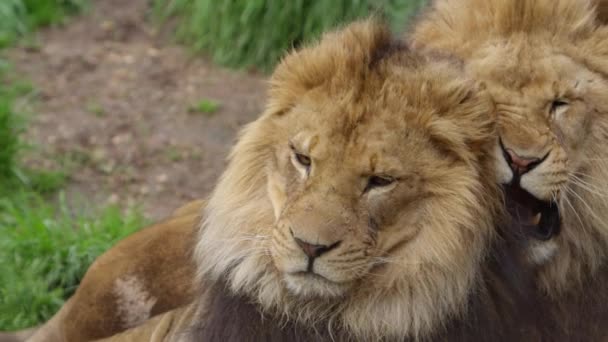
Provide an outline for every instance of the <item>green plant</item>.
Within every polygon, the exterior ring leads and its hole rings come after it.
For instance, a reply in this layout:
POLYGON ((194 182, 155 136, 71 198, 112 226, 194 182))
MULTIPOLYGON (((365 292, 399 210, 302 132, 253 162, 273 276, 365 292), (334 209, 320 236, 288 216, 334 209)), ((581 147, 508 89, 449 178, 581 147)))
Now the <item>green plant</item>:
POLYGON ((25 120, 24 115, 15 111, 15 104, 16 100, 34 92, 32 84, 21 80, 12 80, 15 76, 7 64, 0 60, 0 197, 18 188, 26 188, 41 193, 49 193, 57 190, 65 181, 66 175, 62 172, 38 170, 32 170, 21 166, 19 160, 21 152, 27 145, 19 138, 24 128, 25 120))
MULTIPOLYGON (((34 91, 30 83, 21 81, 11 70, 10 64, 0 57, 0 330, 12 330, 34 325, 48 319, 73 292, 87 269, 94 259, 124 237, 146 224, 144 218, 134 209, 124 213, 115 206, 99 210, 71 206, 60 192, 57 201, 53 200, 57 191, 65 184, 66 176, 64 172, 28 169, 20 164, 21 151, 28 147, 20 138, 26 120, 16 104, 34 91)), ((87 0, 0 0, 0 48, 7 46, 39 26, 59 23, 68 15, 75 13, 83 8, 87 0)))
POLYGON ((397 28, 403 28, 405 19, 421 5, 424 0, 328 0, 308 1, 304 0, 284 1, 258 0, 244 1, 185 0, 154 0, 154 13, 162 20, 174 15, 178 17, 177 38, 199 50, 209 52, 215 62, 234 67, 255 67, 268 72, 288 49, 315 38, 322 32, 348 21, 374 14, 387 18, 397 28))
POLYGON ((11 44, 15 39, 17 37, 24 34, 28 31, 28 27, 25 21, 27 10, 22 0, 4 0, 0 2, 0 48, 11 44))
POLYGON ((89 0, 2 0, 0 3, 0 48, 13 44, 16 40, 39 27, 62 23, 67 16, 77 13, 85 8, 89 0))
POLYGON ((18 137, 20 127, 17 122, 17 119, 12 109, 12 103, 10 98, 0 96, 0 180, 7 181, 14 178, 16 170, 15 167, 17 154, 20 144, 18 137))
POLYGON ((73 292, 87 269, 96 257, 112 246, 116 242, 144 225, 145 221, 137 211, 130 210, 123 214, 117 207, 109 207, 100 212, 90 211, 87 215, 86 208, 73 209, 61 195, 57 206, 47 203, 44 199, 32 192, 22 192, 7 198, 0 199, 0 284, 0 330, 17 329, 36 324, 49 318, 73 292))
MULTIPOLYGON (((23 128, 23 120, 22 116, 18 116, 14 109, 14 102, 16 97, 21 94, 22 88, 21 86, 8 85, 4 82, 0 82, 0 194, 3 187, 17 179, 20 172, 17 165, 18 152, 23 146, 19 138, 19 136, 23 128)), ((0 71, 0 77, 3 78, 8 74, 9 67, 5 64, 0 71)))
POLYGON ((67 16, 75 14, 82 10, 87 4, 87 0, 23 0, 28 13, 27 20, 30 28, 34 28, 61 23, 67 16))
POLYGON ((94 101, 90 101, 86 106, 86 110, 91 113, 97 117, 104 117, 106 114, 104 107, 99 103, 94 101))
POLYGON ((213 100, 209 99, 204 99, 193 105, 189 108, 190 113, 191 112, 197 112, 207 114, 209 115, 214 113, 220 108, 220 104, 217 102, 213 100))

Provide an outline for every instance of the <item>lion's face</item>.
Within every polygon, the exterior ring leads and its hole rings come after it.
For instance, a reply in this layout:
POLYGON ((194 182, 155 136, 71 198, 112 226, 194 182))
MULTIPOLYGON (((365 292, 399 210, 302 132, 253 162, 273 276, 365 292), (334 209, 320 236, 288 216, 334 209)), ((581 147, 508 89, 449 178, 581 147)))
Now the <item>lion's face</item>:
POLYGON ((247 294, 263 307, 311 324, 322 319, 327 319, 363 340, 389 336, 403 338, 428 332, 464 309, 494 227, 494 218, 500 197, 490 174, 492 167, 488 152, 495 135, 492 103, 486 93, 464 77, 458 67, 445 60, 429 60, 393 46, 386 29, 367 22, 347 27, 344 31, 328 35, 318 45, 293 53, 284 60, 273 74, 267 112, 246 128, 234 150, 228 167, 210 200, 197 249, 202 276, 225 280, 233 291, 247 294))
POLYGON ((496 103, 500 139, 495 149, 497 175, 501 183, 520 188, 533 197, 527 200, 532 221, 538 224, 537 236, 551 238, 559 229, 559 205, 568 205, 568 192, 573 191, 573 184, 579 184, 590 164, 590 159, 582 157, 603 139, 592 125, 604 110, 601 93, 608 85, 602 77, 566 55, 557 53, 555 47, 528 37, 522 37, 520 41, 513 39, 501 45, 495 44, 478 52, 470 61, 469 68, 476 76, 485 81, 496 103))
POLYGON ((421 109, 409 108, 398 94, 408 94, 410 87, 395 80, 386 85, 394 88, 389 92, 375 89, 381 85, 371 82, 359 102, 347 94, 352 90, 346 87, 341 94, 328 94, 324 88, 305 94, 294 108, 276 121, 276 131, 284 133, 277 139, 273 161, 269 166, 268 181, 276 222, 270 232, 269 252, 288 289, 295 294, 307 296, 339 296, 355 286, 366 286, 384 273, 417 268, 422 264, 442 261, 438 253, 462 253, 456 249, 450 251, 439 242, 444 239, 467 240, 468 231, 451 231, 446 227, 444 237, 439 236, 430 213, 442 207, 445 214, 451 209, 432 188, 441 186, 447 194, 457 193, 462 183, 469 185, 476 183, 476 170, 456 162, 454 156, 446 155, 428 139, 417 121, 417 116, 428 115, 421 109), (437 239, 434 247, 429 239, 437 239))
POLYGON ((534 262, 543 265, 561 253, 563 258, 572 261, 571 249, 584 241, 592 253, 594 249, 589 247, 605 241, 607 230, 604 223, 592 218, 604 216, 597 203, 605 198, 604 172, 600 170, 606 166, 606 149, 608 102, 605 95, 608 88, 608 80, 559 48, 559 43, 549 44, 533 37, 513 37, 502 45, 495 43, 475 54, 468 66, 479 78, 485 81, 496 103, 500 142, 495 149, 497 174, 500 182, 506 185, 518 202, 515 206, 515 218, 528 222, 528 228, 535 238, 531 243, 530 256, 534 262), (568 230, 562 237, 557 236, 562 225, 568 230), (600 229, 586 236, 585 230, 600 229))
POLYGON ((497 170, 499 180, 505 184, 517 180, 521 188, 540 200, 549 202, 558 199, 572 175, 584 168, 585 160, 575 157, 593 145, 598 137, 590 136, 592 120, 598 116, 599 94, 608 85, 604 79, 567 56, 544 51, 551 50, 550 46, 540 47, 536 44, 530 43, 518 49, 509 44, 499 47, 494 46, 484 58, 472 60, 469 66, 477 76, 486 81, 488 88, 496 103, 499 128, 500 143, 497 147, 497 170))

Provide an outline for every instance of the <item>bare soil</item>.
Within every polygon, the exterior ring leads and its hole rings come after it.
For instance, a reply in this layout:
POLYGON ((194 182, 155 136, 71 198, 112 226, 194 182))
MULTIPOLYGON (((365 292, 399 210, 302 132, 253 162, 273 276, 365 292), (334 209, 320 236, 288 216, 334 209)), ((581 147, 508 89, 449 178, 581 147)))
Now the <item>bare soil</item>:
POLYGON ((47 29, 39 34, 39 46, 20 47, 9 51, 9 57, 18 72, 33 83, 40 95, 34 105, 35 113, 26 133, 26 139, 39 147, 26 159, 30 165, 54 169, 67 169, 69 174, 67 195, 101 204, 108 202, 124 205, 139 204, 149 218, 161 218, 186 201, 206 196, 213 187, 225 164, 225 158, 240 127, 255 118, 262 109, 266 87, 265 77, 220 68, 171 41, 170 35, 161 33, 149 18, 148 0, 96 0, 86 14, 70 19, 65 26, 47 29), (219 103, 219 109, 211 114, 194 111, 190 107, 207 98, 219 103))

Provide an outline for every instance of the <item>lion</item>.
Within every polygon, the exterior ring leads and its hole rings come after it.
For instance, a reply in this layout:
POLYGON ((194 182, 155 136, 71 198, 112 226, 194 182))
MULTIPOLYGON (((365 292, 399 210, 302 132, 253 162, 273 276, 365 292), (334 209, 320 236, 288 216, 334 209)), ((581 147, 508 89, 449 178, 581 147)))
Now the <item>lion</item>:
POLYGON ((498 239, 502 202, 501 190, 494 177, 493 145, 497 144, 493 103, 482 85, 468 79, 457 60, 431 55, 421 55, 396 42, 384 25, 370 19, 324 35, 319 42, 288 54, 272 74, 266 112, 244 129, 230 155, 229 163, 206 206, 195 252, 199 290, 195 302, 152 319, 141 326, 104 341, 352 341, 419 340, 457 341, 520 340, 535 333, 524 325, 509 326, 512 319, 535 326, 535 321, 526 315, 533 310, 510 310, 510 303, 534 303, 517 289, 527 283, 510 277, 518 259, 498 257, 504 239, 498 239))
POLYGON ((58 342, 87 341, 110 336, 138 325, 151 317, 189 303, 194 298, 195 292, 194 282, 195 268, 191 256, 194 247, 197 228, 205 201, 197 200, 189 203, 176 210, 168 219, 134 233, 97 258, 87 271, 74 295, 67 301, 53 318, 39 328, 29 329, 17 333, 0 335, 0 341, 5 342, 21 341, 42 342, 58 342))
POLYGON ((567 307, 578 307, 580 312, 594 312, 595 320, 567 313, 563 316, 588 321, 590 325, 608 317, 608 308, 602 307, 608 298, 604 291, 608 285, 608 181, 608 149, 606 142, 608 133, 608 28, 597 19, 598 13, 593 1, 579 0, 437 0, 420 18, 413 27, 409 41, 417 48, 451 54, 464 60, 466 70, 477 80, 485 83, 495 102, 500 141, 494 151, 498 178, 515 200, 507 203, 516 218, 527 222, 526 230, 531 236, 528 257, 537 273, 537 283, 543 294, 567 307))

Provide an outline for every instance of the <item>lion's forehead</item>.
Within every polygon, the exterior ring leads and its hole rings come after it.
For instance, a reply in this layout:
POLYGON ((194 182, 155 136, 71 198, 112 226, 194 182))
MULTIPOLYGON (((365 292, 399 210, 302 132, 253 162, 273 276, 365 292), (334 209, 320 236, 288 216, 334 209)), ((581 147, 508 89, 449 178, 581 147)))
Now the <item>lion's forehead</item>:
POLYGON ((405 164, 414 162, 414 155, 424 150, 426 146, 423 131, 413 125, 408 125, 403 118, 395 118, 378 116, 373 119, 357 123, 356 127, 345 127, 341 124, 335 125, 326 125, 322 123, 316 127, 308 126, 297 128, 294 134, 294 139, 301 148, 315 158, 320 160, 329 159, 334 159, 346 165, 369 169, 370 171, 387 170, 405 164))
POLYGON ((468 61, 468 70, 484 81, 497 82, 510 89, 521 92, 528 89, 551 87, 558 83, 575 83, 587 70, 564 51, 552 44, 550 45, 542 41, 529 41, 514 43, 508 41, 501 43, 490 42, 468 61))

